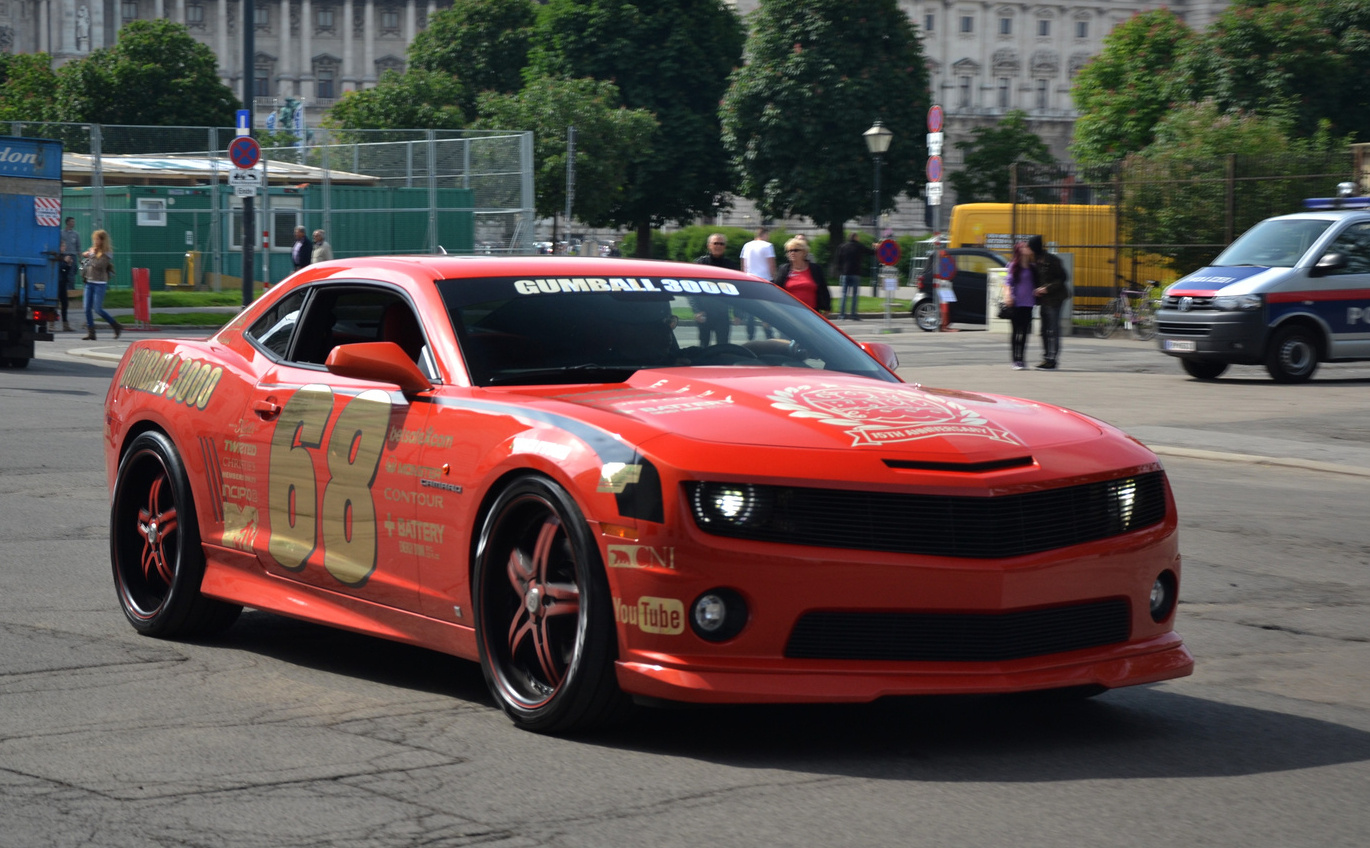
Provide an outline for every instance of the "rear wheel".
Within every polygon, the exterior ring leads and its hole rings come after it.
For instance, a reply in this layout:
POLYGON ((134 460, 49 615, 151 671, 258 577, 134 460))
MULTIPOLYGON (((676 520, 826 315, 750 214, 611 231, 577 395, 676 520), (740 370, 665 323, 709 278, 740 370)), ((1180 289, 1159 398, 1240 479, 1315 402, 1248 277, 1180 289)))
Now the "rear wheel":
POLYGON ((1157 332, 1156 313, 1154 303, 1148 300, 1143 300, 1138 307, 1133 319, 1133 330, 1139 340, 1148 341, 1154 338, 1157 332))
POLYGON ((1228 364, 1224 362, 1210 360, 1183 358, 1181 362, 1183 368, 1192 377, 1202 380, 1214 380, 1227 370, 1228 364))
POLYGON ((1102 339, 1108 339, 1121 323, 1121 315, 1117 302, 1113 300, 1105 304, 1101 310, 1094 328, 1095 336, 1102 339))
POLYGON ((913 308, 913 318, 916 325, 924 331, 937 331, 941 324, 941 317, 938 303, 933 298, 927 298, 918 302, 913 308))
POLYGON ((1276 331, 1266 355, 1266 368, 1275 381, 1283 383, 1293 383, 1304 382, 1311 378, 1318 365, 1318 351, 1316 341, 1311 332, 1301 326, 1290 326, 1276 331))
POLYGON ((113 573, 118 597, 125 616, 134 628, 145 635, 164 637, 207 635, 231 625, 241 612, 241 607, 204 597, 199 590, 204 571, 203 553, 189 482, 173 442, 161 432, 149 431, 135 438, 120 463, 112 502, 110 539, 113 573))
POLYGON ((545 477, 529 475, 514 482, 499 495, 483 523, 473 578, 473 595, 477 617, 477 637, 482 669, 495 700, 520 728, 549 733, 589 729, 616 719, 629 703, 617 685, 614 668, 616 635, 609 590, 598 551, 579 508, 565 491, 545 477))

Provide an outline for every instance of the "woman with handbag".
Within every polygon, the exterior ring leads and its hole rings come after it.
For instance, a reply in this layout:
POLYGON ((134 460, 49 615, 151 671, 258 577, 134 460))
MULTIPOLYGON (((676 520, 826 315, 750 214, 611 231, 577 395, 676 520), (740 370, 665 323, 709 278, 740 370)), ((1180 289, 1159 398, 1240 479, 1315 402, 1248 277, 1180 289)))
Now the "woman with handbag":
POLYGON ((1011 309, 1011 348, 1012 366, 1014 370, 1026 370, 1026 345, 1031 329, 1037 279, 1034 255, 1026 242, 1019 242, 1014 245, 1013 258, 1007 270, 1005 305, 1011 309))
POLYGON ((84 291, 83 295, 87 332, 83 340, 96 340, 94 316, 97 313, 109 323, 113 330, 116 339, 121 335, 122 327, 103 307, 108 282, 113 274, 112 251, 109 235, 106 230, 100 229, 92 233, 92 245, 84 254, 82 273, 84 280, 84 291))

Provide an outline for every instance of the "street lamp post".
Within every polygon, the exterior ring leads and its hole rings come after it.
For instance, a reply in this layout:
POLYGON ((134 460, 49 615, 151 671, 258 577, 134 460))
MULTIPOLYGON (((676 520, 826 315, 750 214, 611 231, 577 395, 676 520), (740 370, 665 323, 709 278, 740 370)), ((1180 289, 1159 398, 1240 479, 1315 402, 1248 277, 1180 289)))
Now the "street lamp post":
MULTIPOLYGON (((873 219, 873 248, 880 242, 879 222, 880 214, 880 172, 882 160, 892 141, 893 133, 878 120, 862 134, 874 162, 873 219)), ((872 261, 872 291, 874 297, 877 289, 879 277, 878 259, 873 254, 872 261)))

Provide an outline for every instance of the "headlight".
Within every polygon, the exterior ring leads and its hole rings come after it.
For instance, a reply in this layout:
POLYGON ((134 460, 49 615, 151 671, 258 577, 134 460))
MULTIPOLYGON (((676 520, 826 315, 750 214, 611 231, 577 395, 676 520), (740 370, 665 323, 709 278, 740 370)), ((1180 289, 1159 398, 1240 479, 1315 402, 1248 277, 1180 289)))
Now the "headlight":
POLYGON ((1214 298, 1213 303, 1217 309, 1225 311, 1253 311, 1262 308, 1262 297, 1258 294, 1243 294, 1239 295, 1220 295, 1214 298))
POLYGON ((694 486, 692 505, 697 521, 702 525, 721 524, 741 527, 758 523, 765 509, 764 497, 757 487, 747 484, 719 483, 701 483, 694 486))

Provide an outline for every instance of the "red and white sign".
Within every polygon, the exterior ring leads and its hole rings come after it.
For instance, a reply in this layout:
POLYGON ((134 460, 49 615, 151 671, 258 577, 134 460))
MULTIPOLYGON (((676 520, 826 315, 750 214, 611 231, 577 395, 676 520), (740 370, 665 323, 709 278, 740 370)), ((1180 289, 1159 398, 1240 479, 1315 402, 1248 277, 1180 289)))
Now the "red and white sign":
POLYGON ((56 227, 60 226, 61 210, 61 198, 34 197, 36 225, 56 227))

